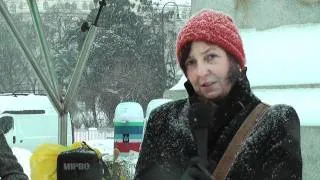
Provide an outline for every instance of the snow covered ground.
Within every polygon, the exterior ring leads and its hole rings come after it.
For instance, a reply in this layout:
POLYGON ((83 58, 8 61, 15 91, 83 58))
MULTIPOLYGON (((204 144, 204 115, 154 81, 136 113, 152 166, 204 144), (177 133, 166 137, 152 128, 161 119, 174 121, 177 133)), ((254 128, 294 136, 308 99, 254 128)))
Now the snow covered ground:
POLYGON ((104 140, 91 140, 86 142, 88 145, 97 149, 103 154, 106 154, 113 155, 113 149, 114 143, 114 139, 106 139, 104 140))
POLYGON ((27 149, 13 147, 12 149, 13 153, 17 158, 18 161, 21 165, 22 166, 25 173, 26 174, 28 175, 29 179, 31 179, 30 177, 31 173, 30 166, 30 158, 32 154, 30 151, 26 150, 27 149))

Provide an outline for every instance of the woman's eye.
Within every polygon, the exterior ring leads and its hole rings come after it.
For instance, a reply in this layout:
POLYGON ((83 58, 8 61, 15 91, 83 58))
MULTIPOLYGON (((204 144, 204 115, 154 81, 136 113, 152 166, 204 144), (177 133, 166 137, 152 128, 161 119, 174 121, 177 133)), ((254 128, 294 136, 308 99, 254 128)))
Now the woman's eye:
POLYGON ((207 55, 206 59, 210 61, 215 59, 217 56, 216 54, 210 54, 208 55, 207 55))
POLYGON ((195 64, 195 61, 193 60, 188 60, 187 62, 186 60, 185 66, 190 66, 195 64))

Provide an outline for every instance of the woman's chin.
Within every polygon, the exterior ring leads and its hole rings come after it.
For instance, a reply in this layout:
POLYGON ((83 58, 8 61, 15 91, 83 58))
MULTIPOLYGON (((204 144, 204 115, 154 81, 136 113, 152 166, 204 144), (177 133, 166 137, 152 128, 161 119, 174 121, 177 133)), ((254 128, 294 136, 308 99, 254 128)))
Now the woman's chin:
POLYGON ((203 96, 207 99, 211 100, 215 100, 215 99, 219 98, 219 93, 215 92, 210 92, 206 93, 203 93, 203 96))

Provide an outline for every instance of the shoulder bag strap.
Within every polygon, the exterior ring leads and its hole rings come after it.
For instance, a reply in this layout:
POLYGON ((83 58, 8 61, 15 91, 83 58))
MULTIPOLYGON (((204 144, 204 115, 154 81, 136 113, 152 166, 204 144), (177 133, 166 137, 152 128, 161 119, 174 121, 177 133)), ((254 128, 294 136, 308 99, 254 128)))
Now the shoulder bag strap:
POLYGON ((242 124, 235 135, 232 140, 229 144, 226 150, 214 171, 212 175, 214 179, 215 180, 224 180, 228 174, 228 173, 239 153, 244 142, 250 134, 253 129, 257 123, 263 115, 265 111, 269 106, 269 105, 262 103, 258 104, 254 109, 248 116, 242 124))

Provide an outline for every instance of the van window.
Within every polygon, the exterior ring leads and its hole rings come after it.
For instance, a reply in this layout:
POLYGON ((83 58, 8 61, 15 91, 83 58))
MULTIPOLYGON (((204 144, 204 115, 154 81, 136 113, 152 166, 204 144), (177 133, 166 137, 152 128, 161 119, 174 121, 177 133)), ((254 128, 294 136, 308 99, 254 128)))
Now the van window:
POLYGON ((17 111, 5 111, 2 113, 13 114, 45 114, 45 110, 21 110, 17 111))

